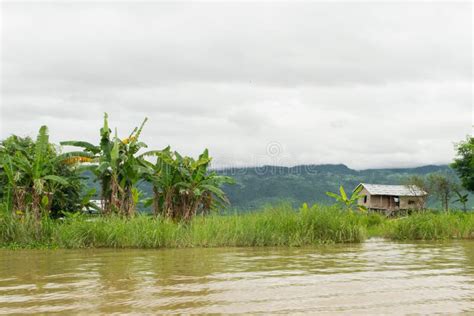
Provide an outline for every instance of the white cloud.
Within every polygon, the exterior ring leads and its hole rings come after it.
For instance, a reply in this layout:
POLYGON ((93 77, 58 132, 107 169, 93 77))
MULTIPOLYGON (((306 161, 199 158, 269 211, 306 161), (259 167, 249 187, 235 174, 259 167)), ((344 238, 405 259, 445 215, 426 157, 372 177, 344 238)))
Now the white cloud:
POLYGON ((187 154, 196 154, 208 146, 215 158, 216 165, 278 163, 289 165, 304 163, 345 163, 354 168, 411 166, 433 163, 448 163, 453 157, 453 144, 472 130, 472 56, 471 3, 428 3, 340 4, 301 2, 303 3, 221 4, 110 3, 99 5, 87 3, 61 4, 2 4, 2 87, 1 138, 13 133, 34 135, 40 124, 48 124, 53 140, 72 139, 96 140, 103 112, 110 112, 111 124, 125 135, 146 116, 150 118, 143 135, 151 147, 163 147, 170 144, 187 154), (280 146, 278 156, 267 155, 268 143, 280 146))

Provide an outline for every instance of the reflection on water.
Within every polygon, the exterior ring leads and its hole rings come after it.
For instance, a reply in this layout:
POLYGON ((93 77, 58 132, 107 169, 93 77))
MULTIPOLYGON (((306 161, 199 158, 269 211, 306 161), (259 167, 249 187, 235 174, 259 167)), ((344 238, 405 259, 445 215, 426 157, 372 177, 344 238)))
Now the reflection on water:
POLYGON ((0 250, 0 314, 61 312, 66 313, 140 313, 157 312, 170 313, 291 312, 327 314, 351 314, 474 313, 474 242, 424 243, 401 244, 378 240, 372 240, 360 245, 339 245, 304 248, 246 248, 212 249, 126 250, 0 250))

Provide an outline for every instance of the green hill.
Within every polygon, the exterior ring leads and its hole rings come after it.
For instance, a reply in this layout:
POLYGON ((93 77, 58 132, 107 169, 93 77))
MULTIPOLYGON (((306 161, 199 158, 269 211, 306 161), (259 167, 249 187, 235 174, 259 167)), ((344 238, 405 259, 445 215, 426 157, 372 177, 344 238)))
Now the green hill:
MULTIPOLYGON (((333 200, 326 195, 327 191, 337 192, 341 184, 345 187, 347 191, 351 191, 360 182, 382 184, 402 184, 403 180, 412 175, 420 175, 425 176, 431 173, 439 172, 448 173, 455 176, 454 172, 446 165, 437 166, 431 165, 415 168, 379 169, 353 170, 342 164, 329 164, 327 165, 303 165, 292 167, 270 166, 221 169, 216 171, 220 174, 231 176, 236 180, 236 184, 224 186, 224 190, 228 196, 231 203, 230 208, 242 211, 247 211, 255 209, 263 205, 285 202, 298 206, 305 202, 310 203, 332 204, 333 200)), ((142 183, 138 186, 145 196, 150 196, 151 188, 147 183, 142 183)), ((92 180, 92 173, 85 176, 89 187, 94 185, 98 190, 98 184, 92 180)), ((439 207, 438 203, 431 198, 428 202, 429 207, 439 207)), ((474 207, 474 196, 470 197, 470 207, 474 207)))
MULTIPOLYGON (((328 204, 334 201, 325 194, 328 191, 337 192, 341 184, 345 187, 347 191, 351 191, 360 182, 382 184, 402 184, 405 179, 412 175, 420 175, 425 176, 431 173, 439 172, 455 174, 447 165, 438 166, 432 165, 415 168, 353 170, 342 164, 337 165, 304 165, 287 168, 274 166, 267 166, 256 168, 238 168, 217 170, 220 174, 229 175, 236 179, 237 184, 232 186, 226 186, 225 190, 231 202, 232 207, 243 210, 257 208, 265 204, 285 201, 297 206, 304 202, 328 204)), ((436 207, 437 203, 432 199, 427 202, 432 207, 436 207)))

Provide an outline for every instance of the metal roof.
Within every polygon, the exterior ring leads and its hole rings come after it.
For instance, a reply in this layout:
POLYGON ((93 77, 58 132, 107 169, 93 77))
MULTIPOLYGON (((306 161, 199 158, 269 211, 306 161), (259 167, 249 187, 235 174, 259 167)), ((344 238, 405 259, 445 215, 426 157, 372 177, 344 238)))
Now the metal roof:
POLYGON ((401 196, 420 196, 427 195, 427 193, 418 187, 414 185, 390 185, 372 184, 360 183, 356 188, 362 186, 372 195, 378 195, 401 196))

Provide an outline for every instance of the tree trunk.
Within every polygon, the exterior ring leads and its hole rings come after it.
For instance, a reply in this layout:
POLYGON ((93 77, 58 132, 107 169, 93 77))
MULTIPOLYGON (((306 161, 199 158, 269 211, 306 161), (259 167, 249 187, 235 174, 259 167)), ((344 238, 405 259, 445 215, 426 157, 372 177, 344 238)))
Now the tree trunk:
POLYGON ((449 210, 449 198, 447 194, 446 194, 443 199, 444 208, 445 212, 448 212, 449 210))
POLYGON ((39 222, 41 219, 41 199, 40 195, 35 191, 37 190, 32 189, 32 201, 31 205, 32 213, 36 221, 39 222))
POLYGON ((176 217, 176 210, 178 207, 172 203, 172 193, 174 193, 170 190, 167 190, 165 193, 164 197, 163 210, 165 213, 167 217, 174 218, 176 217))
POLYGON ((155 217, 159 215, 160 214, 159 205, 159 197, 160 199, 158 188, 155 186, 153 186, 153 212, 155 217))
POLYGON ((127 187, 123 192, 123 196, 122 211, 125 216, 129 217, 129 218, 133 216, 135 212, 135 203, 133 199, 133 196, 131 187, 127 187))
POLYGON ((110 183, 110 200, 109 207, 107 211, 110 214, 118 212, 121 212, 122 208, 122 202, 120 197, 121 193, 120 187, 115 178, 116 177, 112 177, 110 183))
POLYGON ((107 215, 111 214, 110 213, 110 191, 109 193, 110 187, 110 183, 111 182, 106 179, 101 179, 101 210, 102 214, 107 215))
POLYGON ((48 199, 48 203, 45 207, 45 209, 48 213, 48 215, 50 211, 52 206, 53 197, 53 193, 51 192, 46 192, 45 195, 46 195, 48 199))
POLYGON ((27 191, 22 187, 14 187, 13 190, 12 211, 15 215, 17 211, 26 212, 26 205, 25 200, 27 191))

